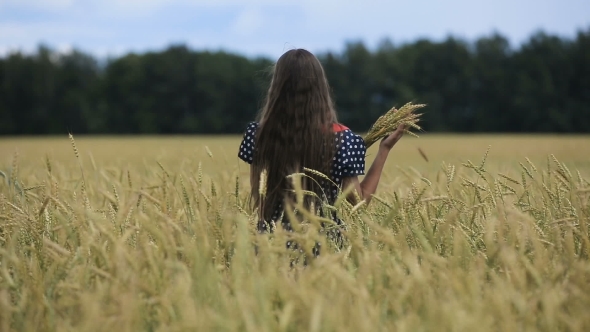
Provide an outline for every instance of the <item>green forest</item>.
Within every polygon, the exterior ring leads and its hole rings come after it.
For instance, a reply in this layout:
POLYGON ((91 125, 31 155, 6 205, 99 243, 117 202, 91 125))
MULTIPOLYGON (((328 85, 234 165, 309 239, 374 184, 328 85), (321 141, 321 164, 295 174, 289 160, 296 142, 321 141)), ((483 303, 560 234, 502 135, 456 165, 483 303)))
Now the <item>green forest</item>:
MULTIPOLYGON (((590 28, 568 39, 543 32, 534 33, 523 43, 515 47, 502 34, 494 33, 470 42, 451 36, 441 41, 422 39, 398 45, 385 38, 375 49, 370 49, 362 41, 346 43, 340 52, 328 51, 316 54, 323 64, 331 85, 340 121, 355 131, 366 131, 377 118, 393 106, 400 106, 410 101, 427 104, 421 123, 426 132, 461 132, 516 133, 521 132, 590 133, 590 28)), ((46 46, 40 45, 34 54, 11 53, 0 59, 0 135, 89 134, 194 134, 241 133, 248 122, 253 120, 261 105, 275 59, 249 57, 222 51, 193 50, 184 45, 172 45, 158 52, 130 53, 116 58, 100 59, 77 49, 64 55, 46 46)))

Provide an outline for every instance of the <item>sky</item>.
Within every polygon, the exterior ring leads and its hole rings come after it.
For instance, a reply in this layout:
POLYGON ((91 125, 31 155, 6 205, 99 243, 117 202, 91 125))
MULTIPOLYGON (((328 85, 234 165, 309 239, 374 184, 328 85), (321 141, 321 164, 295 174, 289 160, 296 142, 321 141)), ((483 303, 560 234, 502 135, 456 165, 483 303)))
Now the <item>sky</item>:
POLYGON ((34 52, 41 43, 62 52, 69 52, 74 48, 100 57, 119 56, 128 52, 159 51, 173 44, 184 44, 193 49, 223 50, 249 56, 279 57, 286 50, 298 47, 308 49, 313 52, 341 51, 348 41, 361 41, 373 49, 386 37, 395 44, 411 42, 421 38, 440 41, 450 35, 469 41, 497 32, 508 38, 514 47, 525 41, 535 32, 540 30, 563 37, 573 38, 579 30, 590 30, 590 0, 414 0, 408 1, 384 0, 103 0, 0 0, 0 57, 13 51, 34 52))

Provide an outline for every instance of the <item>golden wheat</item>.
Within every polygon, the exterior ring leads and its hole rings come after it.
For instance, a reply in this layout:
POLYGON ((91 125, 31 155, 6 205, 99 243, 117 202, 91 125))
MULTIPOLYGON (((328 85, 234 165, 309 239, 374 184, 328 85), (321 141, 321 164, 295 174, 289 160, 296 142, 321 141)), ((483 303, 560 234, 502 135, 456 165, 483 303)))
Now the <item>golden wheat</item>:
POLYGON ((95 166, 81 167, 82 155, 72 143, 74 165, 67 166, 67 158, 44 158, 39 168, 19 154, 18 163, 8 160, 0 166, 5 177, 0 183, 0 331, 295 331, 299 330, 390 331, 443 330, 511 331, 518 330, 583 331, 590 329, 589 307, 590 191, 589 169, 549 155, 547 167, 536 166, 527 158, 520 163, 496 163, 493 153, 482 152, 481 161, 447 162, 431 172, 400 168, 406 173, 388 171, 372 204, 349 204, 346 189, 328 209, 336 212, 345 221, 344 246, 338 246, 320 232, 321 217, 303 208, 300 179, 307 174, 323 177, 313 169, 291 176, 299 198, 294 206, 305 218, 290 233, 273 224, 274 234, 259 235, 255 232, 256 211, 248 210, 248 173, 223 164, 223 149, 203 149, 203 158, 187 159, 184 154, 158 161, 154 158, 117 166, 97 158, 95 166), (314 260, 312 250, 320 242, 321 255, 314 260), (286 242, 300 243, 299 250, 286 249, 286 242), (215 162, 216 171, 207 170, 207 162, 215 162))
POLYGON ((392 108, 382 116, 380 116, 372 126, 364 137, 365 143, 368 148, 381 139, 388 136, 396 130, 401 125, 405 125, 408 127, 404 132, 417 137, 417 135, 409 130, 412 129, 422 130, 423 129, 417 124, 422 114, 415 113, 415 111, 426 106, 425 104, 414 104, 410 102, 401 107, 400 109, 392 108))

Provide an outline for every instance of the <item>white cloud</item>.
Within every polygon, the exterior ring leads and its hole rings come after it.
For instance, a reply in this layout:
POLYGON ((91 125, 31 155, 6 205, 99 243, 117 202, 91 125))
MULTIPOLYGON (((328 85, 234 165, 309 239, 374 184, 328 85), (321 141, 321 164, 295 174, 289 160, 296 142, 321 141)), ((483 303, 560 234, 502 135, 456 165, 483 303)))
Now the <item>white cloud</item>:
POLYGON ((67 43, 61 43, 56 47, 57 52, 64 54, 69 54, 73 52, 74 48, 71 44, 67 43))
POLYGON ((232 31, 240 35, 249 36, 257 32, 264 24, 264 20, 263 15, 261 11, 257 9, 246 9, 239 14, 232 27, 232 31))
POLYGON ((0 45, 0 57, 5 57, 9 55, 19 49, 20 48, 16 45, 0 45))
POLYGON ((153 0, 91 0, 92 4, 91 7, 100 14, 115 17, 139 17, 152 15, 165 6, 174 3, 179 3, 186 2, 177 0, 175 1, 153 0))
POLYGON ((16 6, 22 8, 27 8, 46 9, 50 10, 55 9, 59 10, 62 9, 67 8, 73 5, 76 0, 0 0, 0 8, 6 5, 16 6))
MULTIPOLYGON (((294 0, 85 0, 92 3, 92 7, 103 15, 108 15, 114 17, 145 17, 151 15, 157 14, 158 10, 176 5, 191 9, 226 8, 242 8, 246 9, 254 7, 267 6, 296 5, 301 2, 294 0)), ((246 15, 252 15, 253 10, 247 10, 246 15)), ((73 0, 50 0, 53 1, 75 1, 73 0)), ((245 17, 244 20, 250 20, 251 18, 245 17)), ((38 0, 27 0, 30 1, 40 1, 38 0)))
POLYGON ((361 39, 371 47, 384 37, 391 37, 395 43, 414 40, 419 37, 438 39, 450 34, 471 39, 497 30, 516 42, 523 40, 535 29, 541 27, 548 31, 572 35, 575 27, 588 28, 590 21, 585 13, 590 7, 588 0, 564 0, 563 4, 548 0, 447 0, 416 0, 412 1, 386 0, 345 1, 341 0, 0 0, 0 14, 4 14, 0 23, 0 54, 5 54, 16 47, 34 49, 39 42, 47 42, 51 46, 72 45, 97 54, 123 53, 127 51, 163 48, 175 41, 200 48, 223 48, 246 54, 264 53, 273 57, 292 47, 301 47, 313 50, 339 50, 347 39, 361 39), (10 13, 12 8, 18 8, 18 14, 33 8, 26 20, 10 13), (199 18, 190 20, 191 11, 199 18), (53 14, 59 10, 59 21, 53 14))
MULTIPOLYGON (((107 41, 116 38, 116 32, 106 28, 101 28, 89 26, 78 26, 67 23, 53 23, 45 22, 27 23, 9 22, 7 23, 0 23, 0 37, 3 55, 7 54, 11 51, 18 50, 27 53, 34 52, 40 43, 44 43, 60 52, 68 52, 75 48, 82 48, 84 51, 87 45, 81 43, 85 41, 91 41, 96 42, 97 40, 107 41)), ((87 51, 94 51, 91 48, 87 51)))

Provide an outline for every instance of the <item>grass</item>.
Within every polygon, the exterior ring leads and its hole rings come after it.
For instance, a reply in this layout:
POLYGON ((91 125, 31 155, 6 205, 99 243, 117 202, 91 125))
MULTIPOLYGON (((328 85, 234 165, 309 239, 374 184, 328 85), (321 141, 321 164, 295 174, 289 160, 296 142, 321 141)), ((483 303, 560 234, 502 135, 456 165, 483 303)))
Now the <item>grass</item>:
POLYGON ((589 224, 590 220, 590 138, 586 136, 501 136, 421 135, 421 139, 405 138, 393 149, 375 200, 368 206, 351 207, 342 199, 336 207, 348 224, 346 245, 340 252, 316 232, 316 219, 312 216, 293 236, 280 231, 270 237, 254 235, 254 219, 247 205, 248 167, 235 157, 240 137, 78 138, 72 143, 67 137, 46 139, 3 139, 0 143, 0 168, 6 176, 0 179, 0 331, 182 331, 187 330, 244 331, 360 331, 472 331, 582 331, 590 329, 590 319, 586 313, 590 300, 589 224), (288 236, 294 237, 308 252, 316 241, 323 242, 323 255, 303 266, 301 253, 284 250, 288 236), (428 161, 416 149, 421 148, 428 161))

